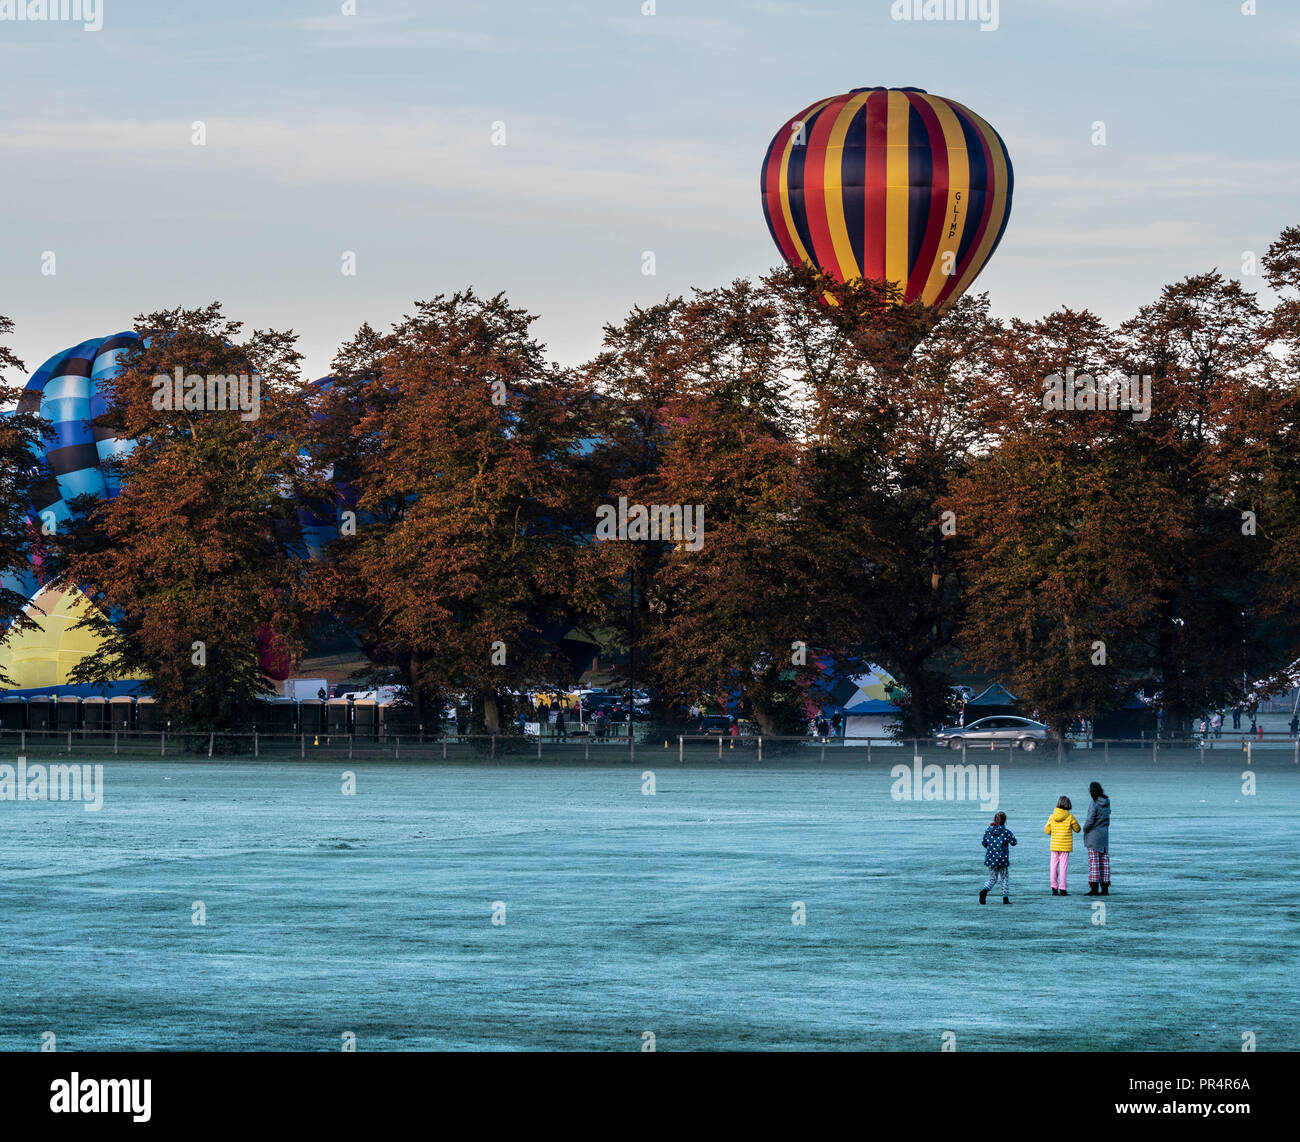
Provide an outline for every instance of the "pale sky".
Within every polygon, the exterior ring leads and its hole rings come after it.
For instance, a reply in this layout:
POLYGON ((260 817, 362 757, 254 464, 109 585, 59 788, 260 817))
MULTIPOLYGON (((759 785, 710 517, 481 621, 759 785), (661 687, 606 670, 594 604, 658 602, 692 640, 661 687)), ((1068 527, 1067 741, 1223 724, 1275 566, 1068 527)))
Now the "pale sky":
POLYGON ((976 284, 1000 315, 1032 318, 1060 305, 1089 308, 1115 323, 1155 296, 1162 284, 1215 266, 1239 276, 1244 250, 1260 253, 1283 226, 1299 223, 1300 2, 1258 0, 1259 15, 1243 15, 1241 0, 1001 0, 994 32, 973 23, 894 21, 891 0, 659 0, 643 15, 644 0, 356 1, 357 15, 342 15, 342 0, 225 0, 218 4, 103 0, 103 29, 0 19, 0 312, 18 323, 11 344, 31 370, 67 345, 129 327, 138 311, 219 300, 250 327, 296 328, 308 377, 326 374, 333 352, 364 320, 384 329, 420 299, 469 284, 541 314, 536 329, 558 361, 577 364, 598 350, 602 326, 640 303, 762 272, 779 260, 762 218, 757 176, 767 143, 785 120, 815 100, 861 86, 916 86, 966 104, 1001 132, 1016 169, 1015 200, 1003 243, 976 284), (356 253, 356 276, 340 273, 344 250, 356 253), (193 122, 205 124, 206 146, 192 145, 193 122), (654 251, 656 275, 642 274, 643 252, 654 251), (1091 143, 1096 120, 1105 122, 1106 146, 1091 143), (57 273, 41 274, 44 252, 53 251, 57 273), (496 122, 504 123, 506 146, 492 145, 496 122))

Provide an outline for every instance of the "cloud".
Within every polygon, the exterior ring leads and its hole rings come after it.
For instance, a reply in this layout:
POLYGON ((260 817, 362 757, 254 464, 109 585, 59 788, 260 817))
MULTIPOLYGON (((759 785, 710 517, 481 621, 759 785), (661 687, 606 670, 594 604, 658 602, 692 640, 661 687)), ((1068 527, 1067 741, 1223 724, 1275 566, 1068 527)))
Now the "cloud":
POLYGON ((738 201, 758 208, 752 170, 707 143, 673 139, 639 139, 599 130, 574 131, 562 123, 534 117, 506 117, 504 146, 493 146, 492 133, 498 109, 467 108, 454 112, 420 109, 405 120, 378 124, 358 119, 302 122, 213 118, 206 121, 207 146, 192 146, 189 121, 54 121, 10 120, 0 126, 0 148, 14 165, 58 179, 61 166, 95 171, 98 182, 126 200, 132 186, 174 179, 186 180, 194 204, 217 198, 231 172, 242 172, 242 187, 316 188, 381 195, 387 204, 417 194, 426 210, 431 199, 458 201, 469 212, 519 220, 534 217, 574 219, 578 211, 608 220, 669 219, 675 227, 746 232, 754 221, 746 209, 743 223, 736 219, 738 201))

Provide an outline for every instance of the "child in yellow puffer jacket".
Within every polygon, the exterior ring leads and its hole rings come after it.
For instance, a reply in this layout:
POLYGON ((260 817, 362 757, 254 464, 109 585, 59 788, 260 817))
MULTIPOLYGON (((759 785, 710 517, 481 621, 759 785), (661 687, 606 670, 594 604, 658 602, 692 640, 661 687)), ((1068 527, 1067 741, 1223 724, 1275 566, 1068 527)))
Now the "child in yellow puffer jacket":
POLYGON ((1072 804, 1068 796, 1060 796, 1057 807, 1045 825, 1044 832, 1050 836, 1050 881, 1053 895, 1068 896, 1067 885, 1068 864, 1073 847, 1073 834, 1081 831, 1080 823, 1071 813, 1072 804))

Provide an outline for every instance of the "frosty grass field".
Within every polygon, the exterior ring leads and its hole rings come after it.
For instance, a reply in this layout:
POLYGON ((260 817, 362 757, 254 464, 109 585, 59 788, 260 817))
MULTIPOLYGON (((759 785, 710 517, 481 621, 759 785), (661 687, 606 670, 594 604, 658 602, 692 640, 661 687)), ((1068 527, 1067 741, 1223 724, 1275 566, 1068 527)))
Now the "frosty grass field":
POLYGON ((1287 753, 1256 760, 1257 793, 1244 796, 1240 753, 1173 765, 997 754, 1002 808, 1019 840, 1012 862, 1012 906, 976 903, 984 877, 980 836, 991 815, 970 801, 894 801, 890 771, 904 750, 878 751, 872 765, 676 762, 647 749, 630 765, 456 765, 360 762, 105 762, 105 803, 98 813, 73 803, 0 803, 0 926, 8 959, 0 1049, 35 1051, 50 1030, 60 1049, 338 1050, 348 1031, 359 1049, 640 1049, 649 1030, 658 1049, 937 1049, 950 1031, 959 1050, 1239 1050, 1248 1031, 1262 1051, 1300 1049, 1297 949, 1300 944, 1300 776, 1287 753), (1044 820, 1062 792, 1082 819, 1093 777, 1113 796, 1113 888, 1103 925, 1094 923, 1081 842, 1072 861, 1069 899, 1049 895, 1044 820), (356 773, 356 796, 340 793, 345 769, 356 773), (656 772, 656 794, 642 794, 643 770, 656 772), (791 923, 796 901, 806 908, 806 925, 791 923), (505 924, 492 924, 495 903, 505 904, 505 924), (191 922, 201 900, 207 924, 191 922))

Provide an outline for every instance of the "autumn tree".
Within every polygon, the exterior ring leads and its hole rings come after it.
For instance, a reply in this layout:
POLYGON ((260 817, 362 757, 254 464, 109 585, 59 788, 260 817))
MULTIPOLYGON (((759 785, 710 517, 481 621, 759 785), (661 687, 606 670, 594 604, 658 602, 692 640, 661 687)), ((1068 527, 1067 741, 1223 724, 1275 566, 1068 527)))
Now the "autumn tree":
MULTIPOLYGON (((31 570, 33 527, 30 515, 33 491, 41 478, 34 458, 51 430, 38 414, 19 406, 0 417, 0 643, 22 630, 34 629, 38 624, 23 612, 28 598, 11 584, 31 570)), ((22 389, 10 383, 8 371, 24 371, 23 363, 0 340, 0 406, 18 405, 22 389)), ((0 315, 0 339, 7 337, 13 329, 13 321, 0 315)), ((0 673, 0 684, 13 685, 13 681, 0 673)))
POLYGON ((1278 688, 1291 688, 1289 666, 1300 657, 1300 520, 1300 369, 1300 227, 1288 227, 1271 246, 1263 259, 1266 281, 1281 297, 1269 315, 1266 332, 1270 349, 1267 383, 1257 384, 1231 421, 1237 506, 1254 513, 1253 537, 1260 542, 1264 577, 1256 612, 1277 639, 1275 666, 1278 688))
POLYGON ((808 478, 816 503, 817 543, 821 549, 821 605, 832 626, 825 637, 839 661, 878 662, 903 683, 901 732, 923 736, 949 717, 952 690, 942 661, 960 627, 964 595, 950 529, 941 515, 941 502, 979 440, 979 419, 975 414, 997 329, 984 295, 964 297, 942 314, 902 301, 895 286, 877 282, 829 283, 807 271, 774 278, 792 334, 791 369, 808 399, 804 433, 808 478), (814 307, 807 302, 824 291, 836 304, 814 307))
POLYGON ((398 670, 420 720, 449 692, 469 692, 485 731, 499 733, 508 690, 569 679, 569 664, 545 631, 556 622, 580 613, 591 597, 575 557, 591 529, 577 472, 586 399, 570 375, 546 364, 543 347, 530 332, 534 317, 499 295, 484 299, 467 290, 422 302, 387 335, 365 327, 337 354, 334 381, 319 403, 315 456, 348 472, 354 528, 344 528, 313 577, 313 601, 348 619, 372 659, 398 670))
MULTIPOLYGON (((602 450, 609 505, 624 497, 629 504, 666 509, 694 521, 699 533, 634 537, 601 545, 605 583, 621 582, 627 591, 642 583, 637 621, 644 625, 646 658, 641 674, 676 701, 736 699, 741 714, 755 718, 764 734, 803 728, 799 681, 813 670, 816 550, 800 467, 799 421, 785 370, 788 354, 777 310, 768 287, 741 281, 634 312, 622 326, 606 329, 606 349, 588 370, 606 402, 602 450)), ((613 615, 632 601, 621 596, 613 615)))
POLYGON ((1114 332, 1086 312, 1059 311, 1036 323, 1010 323, 992 384, 1000 397, 986 403, 989 444, 947 501, 959 520, 959 545, 968 585, 963 651, 973 665, 1010 674, 1011 684, 1061 728, 1068 717, 1116 707, 1138 689, 1164 704, 1171 729, 1183 728, 1200 711, 1242 698, 1246 684, 1274 669, 1290 625, 1268 617, 1267 569, 1274 538, 1256 527, 1264 494, 1260 461, 1279 454, 1277 368, 1269 352, 1266 315, 1240 285, 1211 272, 1173 284, 1114 332), (1074 408, 1044 407, 1044 383, 1054 377, 1072 384, 1123 377, 1132 397, 1150 392, 1146 409, 1098 409, 1090 396, 1074 408))
POLYGON ((1034 323, 1012 320, 997 345, 995 370, 989 375, 978 410, 984 444, 942 503, 952 514, 965 587, 965 622, 957 643, 967 663, 1003 677, 1015 694, 1060 732, 1070 718, 1112 708, 1138 688, 1148 663, 1137 642, 1157 603, 1158 569, 1149 552, 1168 534, 1169 512, 1149 474, 1141 469, 1132 437, 1144 430, 1128 411, 1045 411, 1043 382, 1050 377, 1105 377, 1114 333, 1091 313, 1062 309, 1034 323))
POLYGON ((99 381, 108 409, 96 425, 135 446, 112 463, 123 484, 113 500, 80 499, 72 504, 76 518, 54 541, 55 565, 63 581, 81 586, 97 606, 85 621, 103 639, 99 650, 76 665, 70 677, 80 683, 139 677, 174 722, 189 729, 228 730, 249 713, 251 701, 270 688, 262 664, 270 650, 291 659, 301 650, 307 620, 299 594, 303 565, 298 505, 314 483, 300 461, 305 410, 296 394, 298 356, 293 333, 257 330, 241 338, 242 324, 225 317, 218 302, 201 309, 178 308, 140 316, 134 325, 141 338, 123 351, 117 375, 99 381), (232 407, 231 381, 247 407, 232 407), (184 380, 179 393, 173 389, 178 370, 184 380))
MULTIPOLYGON (((1249 683, 1272 670, 1282 630, 1261 610, 1264 571, 1275 532, 1260 529, 1244 512, 1260 512, 1251 490, 1258 485, 1256 458, 1243 417, 1272 386, 1277 363, 1268 350, 1268 317, 1241 284, 1210 271, 1165 287, 1158 299, 1121 326, 1113 363, 1121 373, 1152 377, 1152 418, 1130 439, 1150 487, 1164 493, 1150 506, 1161 530, 1149 553, 1155 565, 1156 608, 1145 634, 1152 690, 1159 692, 1173 730, 1207 709, 1241 699, 1249 683)), ((1139 484, 1133 495, 1144 499, 1145 491, 1139 484)))

